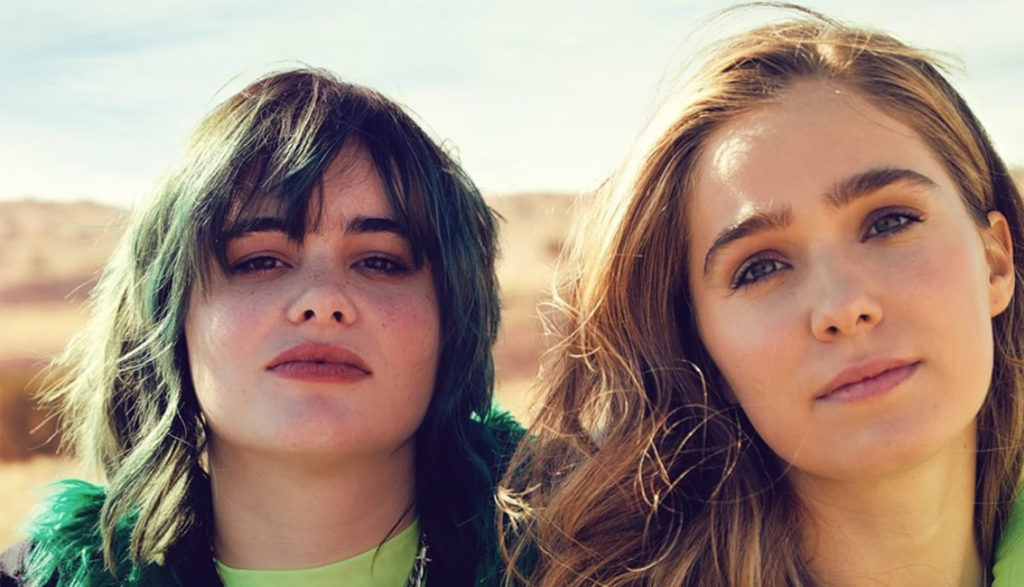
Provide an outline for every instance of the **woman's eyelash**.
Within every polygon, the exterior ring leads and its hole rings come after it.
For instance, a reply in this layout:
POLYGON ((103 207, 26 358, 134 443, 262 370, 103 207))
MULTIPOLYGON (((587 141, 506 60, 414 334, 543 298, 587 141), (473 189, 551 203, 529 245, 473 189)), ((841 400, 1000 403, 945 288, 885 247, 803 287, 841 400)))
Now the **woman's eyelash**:
POLYGON ((731 289, 736 290, 751 285, 771 276, 779 271, 789 268, 788 264, 774 257, 758 257, 746 261, 737 271, 731 285, 731 289))
POLYGON ((255 273, 274 270, 285 266, 284 262, 274 257, 265 255, 261 255, 246 259, 231 266, 231 272, 237 274, 255 273))
POLYGON ((379 255, 366 258, 359 262, 361 266, 371 271, 387 275, 396 275, 408 272, 409 268, 406 264, 390 257, 382 256, 379 255))
MULTIPOLYGON (((232 264, 229 268, 230 273, 239 275, 263 273, 289 267, 287 263, 276 257, 268 255, 257 255, 232 264)), ((357 261, 355 266, 382 275, 398 275, 406 273, 410 270, 410 266, 401 260, 382 255, 373 255, 357 261)))
POLYGON ((906 229, 911 225, 922 221, 923 219, 919 214, 906 210, 890 210, 877 213, 869 220, 864 237, 866 239, 879 237, 883 237, 901 232, 906 229))
MULTIPOLYGON (((875 238, 884 238, 902 232, 912 225, 923 221, 923 217, 917 213, 903 209, 895 210, 882 210, 875 214, 869 219, 863 240, 875 238)), ((736 290, 756 283, 790 267, 787 263, 774 257, 756 257, 743 263, 736 273, 731 285, 731 289, 736 290)))

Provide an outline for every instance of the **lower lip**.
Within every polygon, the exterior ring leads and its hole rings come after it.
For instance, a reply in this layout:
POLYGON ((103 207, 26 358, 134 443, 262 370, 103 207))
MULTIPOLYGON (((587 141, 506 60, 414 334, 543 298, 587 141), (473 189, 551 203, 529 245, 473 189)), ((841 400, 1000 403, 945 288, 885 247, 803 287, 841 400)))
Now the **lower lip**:
POLYGON ((825 401, 844 403, 850 403, 880 396, 885 394, 912 376, 920 364, 914 363, 909 365, 888 370, 880 374, 855 383, 843 386, 820 398, 825 401))
POLYGON ((364 379, 370 375, 364 371, 349 364, 341 363, 327 363, 307 361, 294 361, 277 365, 268 370, 274 374, 287 379, 315 382, 340 383, 352 383, 364 379))

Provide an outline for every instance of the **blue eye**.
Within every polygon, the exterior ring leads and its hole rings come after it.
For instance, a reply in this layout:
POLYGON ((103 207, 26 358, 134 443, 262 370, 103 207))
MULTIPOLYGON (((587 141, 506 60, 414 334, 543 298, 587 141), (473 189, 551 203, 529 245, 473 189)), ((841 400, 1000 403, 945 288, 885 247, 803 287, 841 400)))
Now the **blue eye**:
POLYGON ((911 224, 916 223, 921 221, 921 217, 906 211, 896 211, 882 214, 871 221, 865 234, 865 239, 896 234, 908 228, 911 224))
POLYGON ((732 289, 736 289, 756 283, 778 272, 789 268, 788 264, 773 258, 760 258, 751 260, 746 263, 737 271, 737 275, 732 284, 732 289))

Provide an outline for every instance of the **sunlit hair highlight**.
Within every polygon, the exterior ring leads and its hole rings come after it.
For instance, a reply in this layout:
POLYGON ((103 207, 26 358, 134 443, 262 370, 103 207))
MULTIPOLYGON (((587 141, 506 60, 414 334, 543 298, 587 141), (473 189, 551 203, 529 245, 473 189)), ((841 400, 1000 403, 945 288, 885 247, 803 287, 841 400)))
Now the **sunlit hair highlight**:
POLYGON ((978 226, 987 226, 986 212, 996 210, 1006 215, 1012 234, 1017 285, 1009 308, 993 320, 995 360, 991 389, 978 417, 977 499, 975 537, 983 565, 990 570, 997 543, 1019 489, 1024 451, 1024 398, 1021 360, 1024 355, 1024 240, 1019 192, 986 134, 961 97, 944 78, 937 59, 879 32, 848 26, 808 10, 784 4, 791 20, 765 25, 713 46, 688 84, 668 100, 643 143, 589 205, 578 224, 575 242, 562 262, 563 284, 556 298, 561 345, 549 353, 537 416, 506 477, 499 495, 504 512, 503 547, 513 569, 506 583, 557 587, 583 585, 813 585, 817 583, 801 554, 797 529, 803 510, 785 480, 785 471, 742 413, 725 395, 720 376, 698 337, 688 284, 687 203, 694 187, 694 170, 711 135, 725 123, 773 101, 802 80, 826 80, 855 91, 920 134, 948 170, 978 226))
POLYGON ((107 567, 115 568, 114 529, 129 522, 133 563, 161 563, 185 536, 212 537, 208 476, 201 465, 206 443, 204 424, 190 379, 183 325, 193 287, 203 289, 211 272, 224 269, 226 237, 249 207, 272 202, 281 214, 289 237, 299 241, 320 216, 320 185, 326 168, 347 143, 367 151, 382 179, 396 220, 410 241, 416 264, 430 263, 441 317, 441 344, 434 392, 416 441, 417 511, 436 565, 458 567, 480 555, 491 521, 472 518, 492 476, 481 455, 484 448, 467 441, 467 426, 489 412, 494 377, 490 350, 498 328, 499 307, 494 265, 496 250, 495 217, 461 167, 399 105, 376 91, 340 80, 326 70, 300 69, 271 74, 249 85, 217 107, 195 130, 182 164, 171 172, 154 197, 134 213, 130 226, 91 297, 92 320, 57 363, 66 375, 47 397, 62 406, 65 437, 77 454, 102 473, 108 489, 100 520, 107 567))

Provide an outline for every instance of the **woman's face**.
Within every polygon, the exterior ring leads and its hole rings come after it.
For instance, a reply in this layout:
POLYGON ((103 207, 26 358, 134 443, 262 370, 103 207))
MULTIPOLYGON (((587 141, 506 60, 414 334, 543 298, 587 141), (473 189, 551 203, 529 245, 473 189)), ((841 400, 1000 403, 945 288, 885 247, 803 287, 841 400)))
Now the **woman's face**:
POLYGON ((430 266, 414 266, 410 244, 396 222, 379 175, 362 147, 345 147, 324 173, 322 188, 322 215, 301 242, 290 241, 273 206, 255 210, 235 224, 251 228, 228 236, 226 273, 214 267, 209 291, 193 293, 186 318, 185 331, 192 377, 210 435, 211 453, 258 453, 351 458, 389 458, 399 453, 413 454, 412 437, 422 420, 433 392, 439 343, 439 313, 430 266))
POLYGON ((792 475, 849 480, 897 472, 952 451, 974 450, 974 420, 987 394, 993 365, 991 319, 1006 307, 1013 287, 1010 239, 1005 219, 997 211, 989 214, 990 228, 981 229, 970 216, 944 166, 917 133, 842 85, 810 81, 798 83, 775 102, 734 119, 713 134, 695 170, 696 188, 688 204, 691 247, 689 254, 690 284, 702 341, 725 378, 728 389, 769 447, 792 467, 792 475))

